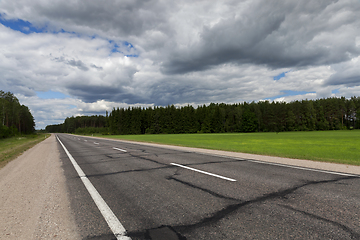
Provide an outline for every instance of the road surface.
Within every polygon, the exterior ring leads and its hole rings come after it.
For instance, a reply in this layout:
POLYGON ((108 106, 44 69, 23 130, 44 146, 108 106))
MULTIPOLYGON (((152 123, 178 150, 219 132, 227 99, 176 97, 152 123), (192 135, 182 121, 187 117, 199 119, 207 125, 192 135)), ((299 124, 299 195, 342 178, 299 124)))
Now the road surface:
POLYGON ((72 209, 80 239, 146 239, 360 239, 360 178, 353 174, 339 174, 267 164, 242 158, 224 157, 188 151, 149 146, 132 143, 62 134, 58 134, 60 157, 63 163, 64 172, 72 209), (102 214, 88 189, 83 182, 88 182, 96 191, 110 211, 102 214), (107 219, 115 216, 115 220, 107 219), (74 161, 78 166, 76 171, 74 161))

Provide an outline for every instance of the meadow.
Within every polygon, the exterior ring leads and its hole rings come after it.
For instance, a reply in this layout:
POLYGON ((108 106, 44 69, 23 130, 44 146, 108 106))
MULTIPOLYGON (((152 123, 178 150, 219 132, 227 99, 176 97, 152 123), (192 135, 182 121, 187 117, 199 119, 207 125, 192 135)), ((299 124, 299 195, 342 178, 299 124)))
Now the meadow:
POLYGON ((302 159, 340 163, 355 165, 360 165, 360 130, 339 130, 337 131, 314 131, 292 132, 282 132, 278 133, 272 132, 260 133, 225 133, 203 134, 170 134, 136 135, 119 135, 101 136, 103 137, 135 141, 148 142, 182 146, 230 151, 256 154, 274 156, 302 159))
POLYGON ((17 136, 0 140, 0 168, 5 166, 6 164, 20 155, 25 151, 36 145, 38 143, 42 141, 47 137, 51 135, 49 134, 33 134, 35 135, 31 135, 17 136))

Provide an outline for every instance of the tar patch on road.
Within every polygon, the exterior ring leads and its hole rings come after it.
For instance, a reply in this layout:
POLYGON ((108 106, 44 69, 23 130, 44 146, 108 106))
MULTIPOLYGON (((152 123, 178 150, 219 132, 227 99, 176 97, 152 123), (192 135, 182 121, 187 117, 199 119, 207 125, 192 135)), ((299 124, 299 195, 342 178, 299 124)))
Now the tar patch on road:
POLYGON ((182 236, 178 233, 170 226, 161 226, 161 227, 153 229, 147 230, 145 235, 146 239, 151 240, 186 240, 186 238, 182 236))

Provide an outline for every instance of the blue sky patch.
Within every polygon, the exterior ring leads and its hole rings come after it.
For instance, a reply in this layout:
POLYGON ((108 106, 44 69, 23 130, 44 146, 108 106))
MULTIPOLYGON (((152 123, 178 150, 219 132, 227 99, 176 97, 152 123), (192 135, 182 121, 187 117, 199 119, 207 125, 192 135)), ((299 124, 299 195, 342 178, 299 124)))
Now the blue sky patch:
POLYGON ((130 55, 124 55, 127 57, 135 57, 136 58, 140 56, 136 54, 132 54, 130 55))
POLYGON ((40 33, 44 31, 44 29, 39 29, 33 26, 30 22, 19 19, 15 20, 6 20, 0 13, 0 23, 6 27, 13 29, 11 30, 19 31, 25 34, 36 33, 40 33))
POLYGON ((334 89, 333 91, 332 89, 332 94, 338 94, 339 93, 339 89, 334 89))
MULTIPOLYGON (((2 16, 4 15, 0 14, 0 24, 1 24, 15 31, 17 31, 21 32, 25 34, 38 33, 51 33, 55 34, 62 33, 67 33, 76 35, 77 37, 81 37, 82 35, 75 32, 70 32, 63 29, 62 29, 58 31, 49 31, 47 30, 47 26, 40 28, 34 27, 32 23, 21 19, 15 19, 7 20, 2 16)), ((93 39, 96 36, 92 36, 93 39)))
POLYGON ((282 90, 281 93, 284 93, 270 98, 268 99, 273 100, 274 100, 278 98, 290 96, 303 95, 310 93, 316 93, 314 92, 300 91, 286 90, 282 90))
POLYGON ((48 91, 46 92, 36 92, 37 96, 42 99, 64 99, 69 97, 69 96, 59 92, 48 91))
MULTIPOLYGON (((42 33, 47 32, 46 27, 40 28, 34 27, 32 23, 28 21, 25 21, 21 19, 12 19, 8 20, 4 18, 4 14, 0 14, 0 24, 1 24, 15 31, 17 31, 21 32, 25 34, 38 33, 42 33)), ((124 51, 129 53, 134 51, 131 50, 135 50, 134 46, 130 43, 126 41, 121 41, 123 42, 118 43, 113 40, 109 40, 109 42, 112 46, 111 53, 121 53, 128 57, 138 57, 138 54, 128 54, 124 53, 124 51)), ((82 37, 82 35, 75 32, 70 32, 63 29, 59 30, 61 31, 49 31, 49 33, 57 34, 58 33, 68 33, 76 35, 78 37, 82 37)), ((93 39, 94 39, 98 37, 97 35, 92 35, 94 36, 89 36, 93 39)))
POLYGON ((124 46, 125 46, 130 49, 132 49, 130 48, 134 49, 134 46, 130 43, 125 41, 123 42, 124 46))
POLYGON ((109 40, 109 42, 112 46, 111 52, 114 53, 118 52, 121 53, 121 51, 119 51, 119 45, 112 40, 109 40))
POLYGON ((273 77, 273 80, 277 81, 278 80, 284 77, 285 77, 285 72, 282 73, 278 75, 273 77))
POLYGON ((277 81, 284 77, 285 77, 286 73, 289 73, 291 71, 286 71, 288 72, 283 72, 278 75, 273 77, 273 80, 277 81))
POLYGON ((113 40, 108 40, 109 42, 112 46, 111 52, 114 53, 121 53, 125 55, 127 57, 139 57, 139 55, 137 54, 126 54, 121 50, 130 51, 135 49, 133 45, 130 43, 126 41, 121 42, 121 46, 113 40))

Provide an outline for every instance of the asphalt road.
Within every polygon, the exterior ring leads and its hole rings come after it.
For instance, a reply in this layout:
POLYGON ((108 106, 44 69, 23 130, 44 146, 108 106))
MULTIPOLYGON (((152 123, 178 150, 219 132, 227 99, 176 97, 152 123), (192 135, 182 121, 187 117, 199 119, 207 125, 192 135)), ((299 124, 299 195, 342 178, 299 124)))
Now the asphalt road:
MULTIPOLYGON (((58 137, 126 230, 126 235, 132 239, 308 239, 360 239, 360 178, 355 176, 345 176, 328 173, 310 171, 258 163, 241 159, 215 156, 109 140, 104 140, 61 134, 58 137)), ((85 187, 64 149, 59 143, 60 156, 62 160, 72 207, 80 236, 84 239, 117 239, 85 187)))

